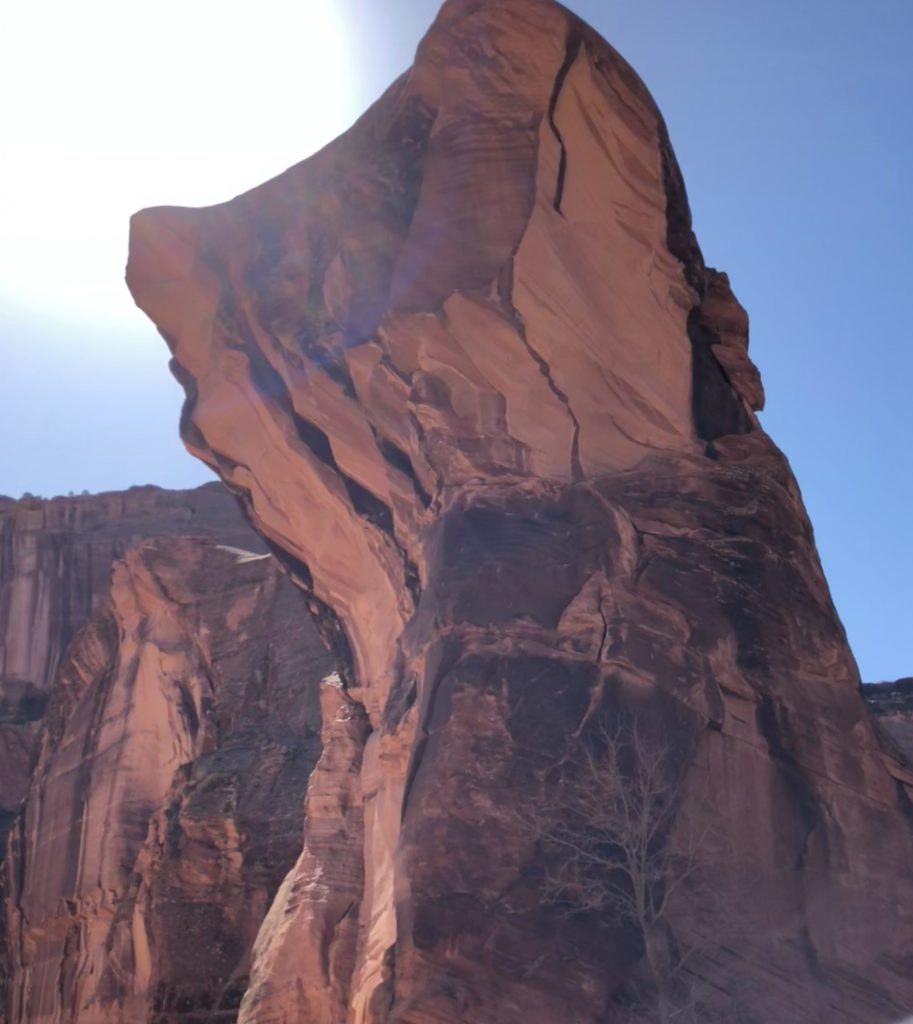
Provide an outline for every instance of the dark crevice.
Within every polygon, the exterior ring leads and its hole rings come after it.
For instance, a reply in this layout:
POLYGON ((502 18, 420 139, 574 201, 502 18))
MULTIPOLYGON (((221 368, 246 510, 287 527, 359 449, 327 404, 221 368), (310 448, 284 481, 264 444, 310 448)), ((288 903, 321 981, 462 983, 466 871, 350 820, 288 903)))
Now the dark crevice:
POLYGON ((422 731, 416 741, 406 776, 404 787, 400 818, 401 823, 405 821, 412 790, 422 761, 426 752, 429 737, 427 733, 422 731))
POLYGON ((414 674, 406 675, 401 671, 391 691, 384 708, 382 719, 382 726, 385 733, 393 733, 414 705, 418 694, 418 681, 414 674))
POLYGON ((418 605, 421 595, 421 581, 419 572, 415 563, 407 558, 404 553, 404 583, 412 599, 414 607, 418 605))
MULTIPOLYGON (((378 446, 384 458, 397 468, 406 473, 412 480, 418 496, 427 510, 435 499, 426 490, 415 472, 410 457, 375 431, 378 446), (404 467, 408 464, 408 470, 404 467)), ((380 364, 406 386, 411 400, 414 392, 414 382, 411 375, 399 369, 385 352, 381 357, 380 364)), ((427 455, 427 439, 420 421, 414 411, 410 410, 410 421, 414 429, 419 448, 426 453, 426 461, 434 473, 434 467, 427 455)), ((439 478, 437 484, 437 492, 440 493, 441 486, 439 478)))
POLYGON ((392 510, 385 502, 378 498, 370 491, 353 479, 344 474, 340 473, 353 508, 363 518, 395 540, 392 510))
POLYGON ((709 442, 726 435, 750 433, 752 429, 751 419, 741 399, 732 386, 727 374, 713 353, 712 347, 718 340, 702 321, 702 306, 707 288, 707 270, 694 234, 686 189, 680 168, 672 150, 665 124, 660 119, 659 128, 664 188, 666 194, 667 244, 669 250, 682 264, 686 282, 697 292, 699 299, 689 312, 687 330, 692 349, 692 412, 695 429, 700 439, 709 442))
POLYGON ((446 678, 461 660, 461 648, 459 644, 445 643, 437 655, 437 663, 433 666, 426 662, 424 680, 420 700, 419 719, 416 731, 416 739, 406 772, 400 818, 401 822, 405 821, 412 792, 433 733, 442 727, 450 717, 452 706, 452 683, 446 678))
POLYGON ((302 589, 306 590, 309 594, 313 592, 314 583, 312 574, 307 564, 302 561, 265 535, 264 541, 269 551, 286 571, 302 589))
POLYGON ((728 377, 713 353, 712 346, 716 338, 700 321, 700 306, 692 308, 688 318, 687 329, 692 348, 692 410, 695 429, 700 439, 709 442, 726 435, 748 433, 752 430, 750 418, 744 404, 732 387, 728 377))
POLYGON ((184 681, 178 681, 178 709, 186 724, 191 737, 194 741, 199 733, 200 721, 192 694, 184 681))
POLYGON ((705 265, 693 231, 692 222, 686 187, 681 171, 671 146, 666 126, 660 117, 658 126, 664 189, 666 195, 667 245, 670 252, 682 263, 687 283, 703 298, 706 290, 705 265))
POLYGON ((412 384, 412 379, 409 374, 399 369, 388 355, 385 353, 380 357, 379 365, 386 369, 411 390, 412 384))
POLYGON ((320 428, 310 421, 302 417, 291 409, 289 413, 299 439, 319 461, 338 474, 339 469, 333 454, 329 436, 320 428))
POLYGON ((330 653, 339 676, 346 688, 352 687, 355 680, 354 659, 350 642, 342 622, 332 608, 315 595, 313 577, 309 568, 304 562, 264 535, 264 540, 269 551, 297 585, 305 592, 307 606, 319 635, 330 653))
POLYGON ((770 758, 780 769, 782 779, 792 797, 804 833, 794 866, 794 870, 801 871, 805 868, 811 838, 817 827, 823 824, 816 795, 793 751, 796 747, 785 709, 776 703, 770 695, 764 694, 761 698, 756 712, 758 728, 767 745, 770 758))
POLYGON ((375 430, 374 434, 376 443, 382 456, 391 466, 409 479, 417 496, 425 509, 429 508, 432 499, 423 486, 415 470, 408 454, 375 430))
POLYGON ((553 201, 553 208, 557 213, 562 214, 561 207, 567 169, 567 150, 555 117, 558 100, 566 78, 577 55, 580 39, 576 32, 572 32, 567 38, 564 59, 555 80, 549 102, 548 111, 548 122, 553 134, 559 145, 560 151, 555 193, 553 201))
POLYGON ((598 611, 602 624, 602 628, 599 645, 595 661, 596 665, 601 665, 608 646, 609 632, 609 624, 604 612, 602 602, 602 596, 600 595, 598 611))

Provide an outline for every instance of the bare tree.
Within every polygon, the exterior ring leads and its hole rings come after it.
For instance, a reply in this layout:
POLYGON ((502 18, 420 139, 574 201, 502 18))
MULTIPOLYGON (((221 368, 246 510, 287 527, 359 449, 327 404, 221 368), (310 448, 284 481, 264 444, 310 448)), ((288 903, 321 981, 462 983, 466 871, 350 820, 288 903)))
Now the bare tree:
MULTIPOLYGON (((712 814, 682 814, 685 782, 693 751, 664 737, 650 734, 634 719, 596 729, 565 770, 563 780, 555 789, 556 803, 537 811, 532 825, 549 861, 545 883, 547 898, 570 914, 595 910, 634 930, 642 944, 644 965, 651 991, 649 1016, 664 1024, 681 1024, 695 1017, 696 997, 688 965, 695 948, 673 934, 669 911, 684 892, 707 884, 707 874, 720 846, 712 814)), ((688 902, 707 906, 705 899, 688 902)))

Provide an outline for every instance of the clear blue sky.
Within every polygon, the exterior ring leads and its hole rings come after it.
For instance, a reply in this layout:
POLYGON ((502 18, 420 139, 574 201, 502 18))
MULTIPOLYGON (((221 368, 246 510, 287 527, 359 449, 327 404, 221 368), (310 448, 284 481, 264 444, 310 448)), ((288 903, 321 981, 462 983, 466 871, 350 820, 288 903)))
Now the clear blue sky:
MULTIPOLYGON (((913 138, 908 126, 913 102, 913 1, 905 0, 580 0, 569 5, 605 35, 641 73, 663 110, 687 182, 698 236, 708 262, 727 271, 751 318, 751 346, 769 394, 764 426, 790 458, 808 506, 832 589, 866 681, 913 674, 913 542, 906 522, 913 503, 913 453, 907 412, 913 377, 913 341, 910 328, 913 138)), ((167 202, 198 204, 223 200, 302 158, 348 125, 410 61, 415 45, 436 11, 435 0, 266 0, 256 15, 247 3, 165 0, 138 23, 134 6, 94 0, 78 5, 52 0, 49 6, 22 4, 0 46, 0 88, 21 98, 0 111, 0 173, 14 184, 0 201, 0 322, 4 402, 1 408, 0 493, 54 493, 118 488, 145 482, 188 487, 208 477, 175 440, 181 393, 166 371, 166 348, 130 304, 121 286, 127 218, 133 208, 167 202)))

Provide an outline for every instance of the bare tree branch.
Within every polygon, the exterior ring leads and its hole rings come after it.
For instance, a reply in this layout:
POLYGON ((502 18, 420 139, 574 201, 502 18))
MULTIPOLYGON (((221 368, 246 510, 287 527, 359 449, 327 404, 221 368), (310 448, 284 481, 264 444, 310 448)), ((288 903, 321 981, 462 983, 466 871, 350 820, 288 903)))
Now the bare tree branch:
POLYGON ((721 843, 711 816, 695 820, 683 813, 685 788, 693 751, 663 736, 649 733, 636 718, 594 728, 564 767, 563 777, 555 787, 556 800, 539 807, 523 820, 544 851, 548 866, 544 882, 545 896, 567 914, 598 911, 635 930, 643 949, 643 959, 651 990, 651 1007, 641 1006, 642 1019, 670 1024, 709 1018, 695 1014, 698 1003, 691 972, 684 970, 695 950, 672 934, 669 906, 683 893, 694 890, 708 871, 721 843))

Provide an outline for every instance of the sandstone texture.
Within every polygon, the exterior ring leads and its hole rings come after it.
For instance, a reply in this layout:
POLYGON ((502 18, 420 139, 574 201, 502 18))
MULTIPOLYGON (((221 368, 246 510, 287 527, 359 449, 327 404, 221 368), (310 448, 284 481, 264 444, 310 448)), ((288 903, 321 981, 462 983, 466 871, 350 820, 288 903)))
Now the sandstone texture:
POLYGON ((5 848, 5 835, 26 790, 37 731, 57 671, 69 645, 91 613, 106 601, 110 588, 112 566, 136 541, 156 536, 201 535, 218 536, 223 544, 242 544, 263 551, 262 543, 251 533, 235 503, 217 483, 189 491, 168 491, 155 487, 139 487, 123 492, 45 500, 0 498, 0 860, 5 848))
POLYGON ((692 969, 727 1021, 895 1022, 913 1012, 913 839, 908 768, 881 741, 861 696, 858 673, 825 583, 798 488, 785 460, 758 423, 764 392, 747 352, 747 319, 724 275, 705 266, 693 234, 683 183, 659 112, 637 75, 603 39, 549 0, 449 0, 419 48, 414 65, 351 130, 315 156, 231 202, 201 210, 158 208, 135 215, 127 283, 168 342, 187 400, 180 428, 187 447, 220 474, 303 589, 335 657, 340 685, 325 692, 324 752, 309 784, 304 851, 282 885, 258 937, 240 1019, 251 1024, 488 1024, 625 1021, 619 1002, 643 952, 610 914, 568 915, 542 898, 542 855, 516 811, 550 804, 558 771, 606 717, 623 712, 677 731, 692 750, 682 822, 713 809, 725 845, 729 920, 741 926, 737 939, 718 920, 707 925, 692 969))
POLYGON ((6 946, 9 1022, 118 1021, 232 1021, 245 989, 253 940, 281 882, 301 851, 305 786, 321 750, 320 677, 331 674, 330 659, 307 614, 301 594, 280 572, 274 558, 190 536, 141 542, 115 562, 108 598, 79 630, 58 668, 39 739, 40 750, 21 816, 11 833, 6 868, 6 946))

